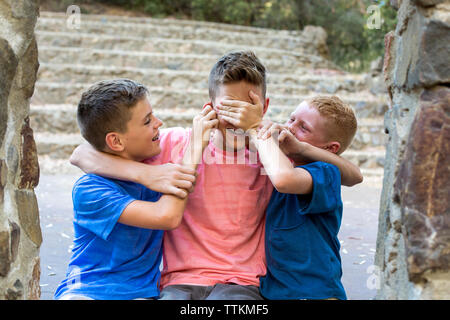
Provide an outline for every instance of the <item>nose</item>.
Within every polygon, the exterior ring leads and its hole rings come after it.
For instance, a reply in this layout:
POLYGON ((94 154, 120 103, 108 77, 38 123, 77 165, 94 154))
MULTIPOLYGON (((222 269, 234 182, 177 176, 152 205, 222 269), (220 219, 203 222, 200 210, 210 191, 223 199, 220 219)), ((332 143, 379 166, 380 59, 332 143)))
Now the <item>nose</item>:
POLYGON ((287 125, 289 131, 290 131, 293 135, 295 131, 294 128, 294 122, 291 123, 287 125))
POLYGON ((158 128, 162 126, 163 124, 163 123, 159 118, 155 117, 155 128, 158 128))

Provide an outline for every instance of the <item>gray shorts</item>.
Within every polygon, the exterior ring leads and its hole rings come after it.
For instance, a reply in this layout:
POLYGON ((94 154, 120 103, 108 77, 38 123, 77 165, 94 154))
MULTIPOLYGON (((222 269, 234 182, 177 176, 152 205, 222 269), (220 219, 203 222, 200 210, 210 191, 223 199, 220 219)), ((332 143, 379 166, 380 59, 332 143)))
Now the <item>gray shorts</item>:
POLYGON ((257 286, 248 285, 226 284, 217 284, 213 286, 185 285, 171 285, 164 288, 161 292, 160 299, 163 300, 264 300, 260 294, 257 286))

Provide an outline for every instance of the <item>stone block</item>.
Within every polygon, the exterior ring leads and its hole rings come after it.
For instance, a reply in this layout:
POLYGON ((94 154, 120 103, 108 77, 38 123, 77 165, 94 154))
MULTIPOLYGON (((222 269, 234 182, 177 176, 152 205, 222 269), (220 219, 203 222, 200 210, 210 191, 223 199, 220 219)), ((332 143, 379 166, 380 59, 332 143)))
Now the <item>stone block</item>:
POLYGON ((39 67, 38 58, 38 51, 36 39, 35 40, 34 36, 23 56, 21 59, 17 69, 17 75, 16 79, 15 84, 17 88, 22 90, 24 99, 29 99, 33 95, 35 83, 37 79, 37 72, 39 67))
POLYGON ((11 258, 10 255, 10 236, 9 232, 5 230, 6 231, 0 231, 0 277, 6 277, 10 269, 11 258))
POLYGON ((32 263, 33 263, 33 269, 32 267, 31 277, 29 281, 28 288, 28 294, 27 299, 30 300, 39 300, 41 294, 40 281, 41 268, 40 267, 40 259, 38 255, 37 257, 35 257, 32 263))
POLYGON ((411 128, 410 135, 405 148, 405 153, 399 164, 399 169, 394 186, 394 198, 397 198, 402 209, 403 220, 406 236, 407 257, 409 276, 411 280, 416 281, 426 270, 449 270, 450 266, 450 197, 450 187, 448 183, 450 176, 448 165, 450 161, 450 88, 439 86, 430 90, 425 90, 420 97, 419 108, 411 128))
POLYGON ((412 88, 421 85, 419 86, 429 87, 438 84, 450 82, 450 65, 449 61, 450 53, 450 25, 441 21, 429 20, 426 23, 420 36, 420 41, 418 55, 418 60, 416 65, 410 67, 408 77, 407 87, 412 88))
POLYGON ((37 247, 41 246, 42 240, 42 236, 40 226, 38 207, 36 197, 33 191, 23 190, 15 190, 15 200, 17 208, 20 224, 24 232, 37 247))
POLYGON ((36 143, 33 137, 33 131, 29 124, 29 118, 25 117, 21 132, 22 138, 22 157, 20 167, 20 181, 18 187, 20 189, 28 188, 27 189, 33 188, 37 186, 39 181, 39 165, 37 155, 36 143))
POLYGON ((448 58, 450 55, 450 25, 446 22, 424 16, 416 7, 410 4, 402 7, 399 13, 399 20, 396 32, 398 39, 398 44, 396 50, 396 56, 402 58, 396 60, 394 75, 394 85, 400 88, 412 89, 420 87, 430 87, 439 84, 450 82, 450 66, 448 58))
POLYGON ((4 39, 0 37, 0 80, 1 78, 0 85, 0 148, 3 143, 3 139, 6 132, 7 125, 8 111, 8 99, 13 80, 15 75, 17 66, 18 64, 18 60, 8 42, 4 39))

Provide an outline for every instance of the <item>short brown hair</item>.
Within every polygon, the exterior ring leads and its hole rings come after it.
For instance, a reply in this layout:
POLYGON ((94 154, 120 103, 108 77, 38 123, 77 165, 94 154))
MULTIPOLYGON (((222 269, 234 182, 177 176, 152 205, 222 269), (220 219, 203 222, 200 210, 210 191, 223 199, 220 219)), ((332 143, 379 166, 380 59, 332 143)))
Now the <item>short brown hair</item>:
POLYGON ((266 91, 266 70, 264 66, 252 51, 239 51, 229 53, 220 58, 215 64, 211 70, 209 77, 209 93, 210 99, 214 102, 217 94, 217 90, 220 85, 242 81, 245 81, 254 85, 261 86, 263 97, 265 97, 266 91))
POLYGON ((342 101, 338 96, 316 96, 306 100, 309 106, 315 108, 319 111, 320 115, 327 119, 327 131, 326 136, 329 141, 338 141, 340 144, 340 148, 337 154, 341 154, 351 143, 356 132, 357 128, 357 120, 353 109, 342 101))
POLYGON ((122 133, 126 132, 128 121, 132 118, 131 110, 139 101, 145 97, 148 92, 147 88, 140 83, 127 79, 103 80, 94 84, 87 90, 83 93, 77 109, 77 120, 82 136, 93 146, 98 150, 103 151, 106 146, 105 137, 110 132, 118 132, 122 133))

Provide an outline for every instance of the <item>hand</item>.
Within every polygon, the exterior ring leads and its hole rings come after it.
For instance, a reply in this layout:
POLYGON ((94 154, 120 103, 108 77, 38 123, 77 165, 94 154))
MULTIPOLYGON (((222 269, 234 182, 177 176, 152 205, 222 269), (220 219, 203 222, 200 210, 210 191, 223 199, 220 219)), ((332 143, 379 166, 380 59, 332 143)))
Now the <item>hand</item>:
POLYGON ((179 164, 168 163, 161 165, 145 165, 145 170, 141 175, 140 181, 142 181, 145 186, 155 191, 167 194, 172 194, 180 198, 185 198, 193 189, 196 178, 196 173, 195 169, 179 164))
POLYGON ((217 128, 219 121, 216 112, 212 109, 211 105, 207 104, 200 113, 194 117, 191 138, 185 154, 183 158, 183 163, 190 166, 191 168, 195 168, 200 163, 204 148, 206 147, 210 139, 211 131, 212 128, 217 128))
POLYGON ((217 106, 217 113, 220 118, 228 122, 234 126, 242 129, 246 131, 250 129, 256 129, 260 124, 262 120, 264 108, 263 104, 260 100, 259 96, 250 90, 249 92, 249 96, 252 103, 236 100, 222 100, 217 106))
POLYGON ((194 117, 193 122, 193 126, 192 130, 194 139, 201 139, 202 150, 205 148, 209 141, 212 128, 217 128, 219 121, 216 113, 209 104, 204 107, 200 113, 194 117))
POLYGON ((258 133, 257 137, 260 139, 265 140, 270 137, 272 136, 272 132, 277 130, 280 134, 281 130, 286 129, 287 131, 287 126, 272 122, 273 121, 267 120, 263 120, 260 125, 258 129, 258 133))
POLYGON ((280 132, 278 136, 279 147, 287 156, 293 160, 298 163, 309 162, 309 159, 305 158, 305 154, 310 144, 306 142, 300 141, 287 129, 283 128, 280 132))

